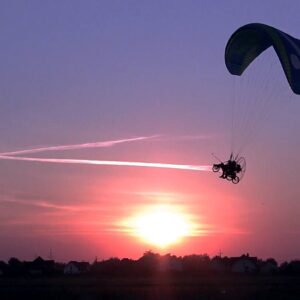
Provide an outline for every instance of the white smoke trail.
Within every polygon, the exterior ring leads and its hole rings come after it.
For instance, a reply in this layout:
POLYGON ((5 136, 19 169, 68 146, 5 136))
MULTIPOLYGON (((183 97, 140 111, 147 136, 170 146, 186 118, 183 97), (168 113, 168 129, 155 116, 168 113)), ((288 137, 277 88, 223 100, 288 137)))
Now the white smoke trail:
POLYGON ((154 138, 158 137, 158 135, 154 135, 152 136, 139 137, 133 138, 116 140, 87 143, 80 144, 66 145, 53 146, 28 149, 0 153, 0 156, 10 156, 24 154, 28 154, 41 152, 50 151, 58 151, 73 150, 78 149, 95 148, 110 147, 119 144, 137 141, 145 140, 154 138))
POLYGON ((204 171, 210 171, 212 166, 204 165, 191 165, 177 164, 157 163, 139 162, 117 161, 94 160, 74 159, 67 159, 45 158, 19 157, 11 156, 7 156, 1 155, 0 159, 5 160, 25 161, 36 162, 49 163, 72 164, 76 164, 99 165, 119 166, 140 167, 158 168, 175 169, 185 170, 204 171))
POLYGON ((215 135, 201 134, 203 135, 181 135, 177 136, 165 135, 158 135, 155 137, 154 135, 152 141, 158 141, 167 142, 171 141, 178 142, 192 141, 207 140, 212 139, 218 137, 215 135))

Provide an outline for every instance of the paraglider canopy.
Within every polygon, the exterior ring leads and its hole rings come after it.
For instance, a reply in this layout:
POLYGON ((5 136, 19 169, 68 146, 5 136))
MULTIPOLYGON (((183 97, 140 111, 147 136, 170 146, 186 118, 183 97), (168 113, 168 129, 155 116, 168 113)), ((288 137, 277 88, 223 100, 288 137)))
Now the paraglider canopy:
POLYGON ((294 93, 300 94, 300 40, 297 39, 275 28, 264 24, 257 23, 253 23, 241 27, 234 32, 228 42, 225 51, 225 61, 227 69, 231 74, 240 76, 251 63, 254 60, 264 51, 270 47, 273 47, 279 59, 290 86, 294 93))

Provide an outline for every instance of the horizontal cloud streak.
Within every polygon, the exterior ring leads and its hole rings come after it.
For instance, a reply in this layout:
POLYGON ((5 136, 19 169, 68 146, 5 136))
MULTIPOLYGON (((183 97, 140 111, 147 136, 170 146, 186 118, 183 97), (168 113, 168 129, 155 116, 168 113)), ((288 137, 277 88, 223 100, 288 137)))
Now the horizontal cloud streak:
POLYGON ((54 204, 46 201, 38 200, 40 201, 35 201, 23 200, 10 198, 0 199, 0 204, 2 203, 15 204, 22 205, 40 207, 38 208, 53 209, 59 210, 76 211, 80 211, 89 209, 94 211, 95 207, 79 206, 62 205, 54 204))
POLYGON ((212 166, 204 165, 193 165, 177 164, 157 163, 139 162, 117 161, 95 160, 73 159, 67 159, 45 158, 19 157, 0 155, 0 159, 7 160, 23 161, 34 162, 48 163, 71 164, 76 164, 97 165, 116 166, 139 167, 159 168, 172 169, 188 170, 199 171, 210 171, 212 166))
POLYGON ((125 139, 106 141, 87 143, 80 144, 66 145, 53 146, 28 149, 0 153, 0 156, 10 156, 14 155, 27 154, 43 152, 48 151, 62 151, 79 149, 94 148, 101 148, 115 146, 113 145, 119 144, 137 141, 145 140, 153 138, 159 136, 155 135, 154 136, 142 137, 140 137, 125 139))

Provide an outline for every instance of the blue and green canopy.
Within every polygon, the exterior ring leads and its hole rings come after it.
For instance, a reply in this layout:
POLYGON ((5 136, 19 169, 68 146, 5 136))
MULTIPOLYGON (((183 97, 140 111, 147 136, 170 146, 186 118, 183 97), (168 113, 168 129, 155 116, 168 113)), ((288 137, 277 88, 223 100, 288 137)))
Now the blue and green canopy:
POLYGON ((240 76, 251 63, 253 61, 264 51, 270 47, 273 47, 279 59, 290 86, 294 93, 300 94, 300 40, 297 39, 275 28, 264 24, 253 23, 241 27, 232 34, 227 44, 225 52, 225 61, 227 69, 231 74, 240 76))

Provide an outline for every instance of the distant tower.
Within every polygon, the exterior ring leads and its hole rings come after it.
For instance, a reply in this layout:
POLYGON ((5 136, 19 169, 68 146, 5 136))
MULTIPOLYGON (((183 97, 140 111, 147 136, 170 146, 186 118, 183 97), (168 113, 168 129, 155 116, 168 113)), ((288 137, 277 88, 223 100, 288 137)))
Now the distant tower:
POLYGON ((51 260, 53 260, 53 252, 51 247, 49 250, 49 257, 47 257, 51 260))
POLYGON ((222 252, 220 248, 219 253, 219 257, 221 258, 223 253, 222 252))

